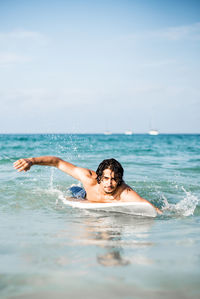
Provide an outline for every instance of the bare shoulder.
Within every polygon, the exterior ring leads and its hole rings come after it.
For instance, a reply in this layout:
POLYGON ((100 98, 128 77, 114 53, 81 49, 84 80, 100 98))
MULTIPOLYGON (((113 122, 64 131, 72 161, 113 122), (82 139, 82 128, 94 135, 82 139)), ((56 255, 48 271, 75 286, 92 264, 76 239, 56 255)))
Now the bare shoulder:
POLYGON ((120 200, 123 201, 131 201, 133 202, 134 201, 136 202, 147 201, 141 197, 136 191, 134 191, 131 187, 124 183, 122 186, 122 190, 120 196, 120 200))
POLYGON ((123 184, 123 188, 120 195, 120 199, 121 201, 132 202, 142 202, 150 204, 153 208, 154 207, 158 214, 162 214, 162 211, 147 200, 143 198, 129 186, 125 184, 123 184))
POLYGON ((92 170, 85 168, 77 167, 76 171, 79 175, 80 179, 82 182, 83 183, 88 183, 86 184, 90 183, 91 184, 95 179, 96 181, 96 173, 92 170))

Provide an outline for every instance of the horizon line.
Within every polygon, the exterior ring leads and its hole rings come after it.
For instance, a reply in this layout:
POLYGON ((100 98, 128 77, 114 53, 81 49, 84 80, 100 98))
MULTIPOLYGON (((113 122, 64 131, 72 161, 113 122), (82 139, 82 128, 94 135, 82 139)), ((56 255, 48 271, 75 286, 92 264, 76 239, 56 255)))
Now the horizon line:
MULTIPOLYGON (((110 134, 106 134, 105 132, 28 132, 30 133, 24 132, 0 132, 0 135, 49 135, 47 134, 53 135, 57 134, 64 135, 103 135, 107 136, 116 135, 124 135, 128 136, 139 135, 150 135, 150 136, 152 135, 148 133, 150 132, 136 132, 129 135, 124 132, 110 132, 110 134)), ((160 133, 156 136, 161 135, 199 135, 200 133, 200 132, 178 132, 158 132, 160 133)))

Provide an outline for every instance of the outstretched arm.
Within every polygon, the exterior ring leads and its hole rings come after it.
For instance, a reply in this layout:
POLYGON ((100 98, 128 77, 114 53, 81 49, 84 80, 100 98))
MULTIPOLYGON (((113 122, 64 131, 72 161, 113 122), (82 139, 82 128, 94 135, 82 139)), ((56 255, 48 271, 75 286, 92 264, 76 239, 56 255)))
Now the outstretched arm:
POLYGON ((53 156, 43 156, 39 157, 29 158, 17 160, 14 164, 14 168, 18 170, 18 172, 24 171, 26 172, 27 171, 34 165, 53 166, 66 173, 78 180, 82 182, 83 182, 88 178, 92 176, 93 171, 90 170, 85 168, 78 167, 57 157, 53 156))

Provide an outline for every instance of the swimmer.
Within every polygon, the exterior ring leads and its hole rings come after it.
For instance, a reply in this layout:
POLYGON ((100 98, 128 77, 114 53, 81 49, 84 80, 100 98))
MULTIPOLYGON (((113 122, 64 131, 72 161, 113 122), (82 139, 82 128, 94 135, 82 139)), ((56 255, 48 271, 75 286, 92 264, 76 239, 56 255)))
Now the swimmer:
POLYGON ((123 175, 124 171, 121 165, 117 160, 113 159, 107 159, 102 161, 99 165, 96 172, 89 169, 76 166, 55 156, 42 156, 40 157, 27 158, 18 160, 14 163, 14 168, 20 172, 23 171, 28 171, 33 165, 37 165, 50 166, 55 167, 71 176, 81 182, 85 191, 84 195, 85 199, 89 202, 101 203, 110 202, 144 202, 148 203, 153 206, 156 210, 158 214, 162 214, 161 210, 156 207, 148 201, 142 197, 129 186, 125 183, 123 179, 123 175))

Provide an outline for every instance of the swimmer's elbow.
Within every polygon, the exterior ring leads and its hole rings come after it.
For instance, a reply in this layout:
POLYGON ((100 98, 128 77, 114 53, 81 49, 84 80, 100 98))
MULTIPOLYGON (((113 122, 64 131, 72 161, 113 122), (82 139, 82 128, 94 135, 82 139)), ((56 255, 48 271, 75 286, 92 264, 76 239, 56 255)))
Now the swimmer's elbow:
POLYGON ((148 203, 154 208, 159 215, 163 214, 163 213, 159 208, 155 207, 152 203, 147 200, 143 198, 141 198, 141 201, 148 203))

